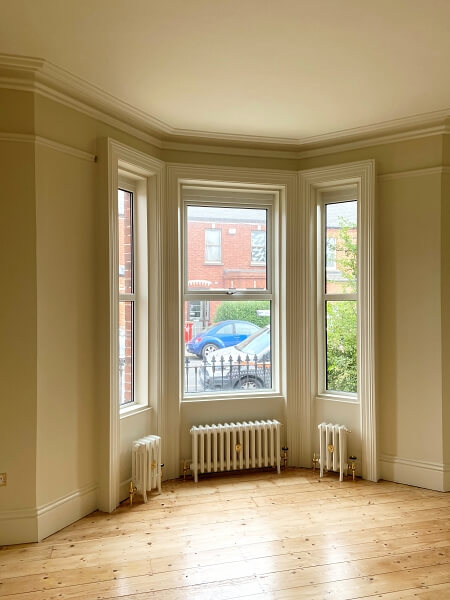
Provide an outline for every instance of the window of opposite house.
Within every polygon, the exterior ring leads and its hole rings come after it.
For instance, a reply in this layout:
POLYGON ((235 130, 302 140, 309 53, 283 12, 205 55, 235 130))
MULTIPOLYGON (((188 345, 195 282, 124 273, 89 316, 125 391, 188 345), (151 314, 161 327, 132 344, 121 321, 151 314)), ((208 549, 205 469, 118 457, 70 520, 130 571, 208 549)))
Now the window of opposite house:
POLYGON ((356 394, 358 386, 357 377, 358 368, 357 335, 358 310, 357 291, 357 201, 352 201, 324 203, 322 210, 323 225, 322 234, 323 241, 321 245, 323 249, 322 272, 322 299, 321 306, 324 334, 322 359, 324 363, 324 387, 326 392, 350 394, 356 394))
MULTIPOLYGON (((275 292, 273 285, 272 260, 266 264, 266 232, 273 227, 273 217, 276 195, 272 192, 264 193, 239 189, 199 189, 185 185, 183 189, 184 224, 184 294, 182 307, 184 323, 184 396, 265 392, 274 390, 274 354, 271 350, 277 320, 274 316, 275 292), (206 247, 217 248, 220 240, 221 253, 211 249, 204 264, 200 259, 202 238, 207 242, 206 247), (211 229, 212 221, 216 226, 211 229)), ((267 256, 271 256, 271 248, 267 256)))
POLYGON ((205 263, 220 263, 222 258, 221 229, 205 229, 205 263))
POLYGON ((251 232, 251 264, 265 264, 266 260, 266 232, 263 230, 256 230, 251 232))
POLYGON ((327 237, 326 242, 326 270, 336 270, 336 237, 327 237))
POLYGON ((119 319, 118 325, 119 347, 119 402, 121 406, 134 402, 134 388, 135 370, 134 366, 135 356, 134 344, 135 338, 135 273, 134 262, 135 246, 134 223, 134 192, 124 189, 118 189, 118 291, 119 295, 118 299, 119 319))

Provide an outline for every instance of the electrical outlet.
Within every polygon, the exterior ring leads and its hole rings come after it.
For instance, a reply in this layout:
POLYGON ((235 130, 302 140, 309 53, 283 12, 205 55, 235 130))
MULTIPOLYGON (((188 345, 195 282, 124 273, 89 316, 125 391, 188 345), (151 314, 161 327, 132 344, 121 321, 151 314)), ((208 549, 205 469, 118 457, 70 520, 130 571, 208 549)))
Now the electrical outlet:
POLYGON ((0 486, 6 486, 7 482, 7 473, 0 473, 0 486))

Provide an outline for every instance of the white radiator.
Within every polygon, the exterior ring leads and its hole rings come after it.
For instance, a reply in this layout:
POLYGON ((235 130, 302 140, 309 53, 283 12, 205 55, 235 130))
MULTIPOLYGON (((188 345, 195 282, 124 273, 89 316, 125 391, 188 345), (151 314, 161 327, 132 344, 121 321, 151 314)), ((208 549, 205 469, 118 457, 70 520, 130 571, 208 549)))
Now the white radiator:
POLYGON ((138 493, 142 494, 145 503, 147 500, 147 492, 157 488, 161 493, 161 438, 158 436, 150 435, 133 442, 132 449, 132 482, 136 487, 138 493))
POLYGON ((191 469, 194 474, 195 483, 198 481, 198 473, 207 473, 265 467, 276 467, 280 474, 280 434, 281 424, 275 420, 255 421, 231 423, 200 426, 193 426, 190 431, 192 438, 192 460, 191 469))
POLYGON ((347 475, 347 437, 350 432, 346 426, 322 422, 324 423, 318 424, 320 445, 320 477, 323 477, 324 470, 329 471, 339 471, 340 475, 340 481, 343 481, 344 471, 347 475))

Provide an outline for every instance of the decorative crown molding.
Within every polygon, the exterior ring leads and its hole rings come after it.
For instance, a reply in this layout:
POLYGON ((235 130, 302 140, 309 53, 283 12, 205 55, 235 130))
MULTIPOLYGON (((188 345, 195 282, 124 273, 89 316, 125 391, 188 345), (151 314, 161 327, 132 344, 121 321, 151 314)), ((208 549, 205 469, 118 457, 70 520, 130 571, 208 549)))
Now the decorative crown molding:
POLYGON ((44 59, 33 57, 0 54, 0 87, 28 91, 50 98, 129 133, 161 149, 203 152, 214 152, 262 156, 267 155, 282 158, 304 158, 430 136, 450 134, 450 108, 369 125, 305 138, 245 135, 177 128, 107 92, 99 87, 44 59))

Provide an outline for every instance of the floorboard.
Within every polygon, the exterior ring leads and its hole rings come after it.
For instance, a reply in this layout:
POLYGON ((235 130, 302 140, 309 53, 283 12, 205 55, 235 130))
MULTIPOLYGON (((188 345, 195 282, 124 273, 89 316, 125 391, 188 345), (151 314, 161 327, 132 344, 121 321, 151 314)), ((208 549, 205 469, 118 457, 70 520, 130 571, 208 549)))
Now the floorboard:
POLYGON ((232 474, 202 478, 197 485, 190 480, 165 482, 161 495, 151 495, 147 505, 138 500, 131 509, 125 501, 113 514, 93 513, 38 544, 4 547, 0 549, 0 600, 98 600, 107 599, 136 600, 244 599, 251 600, 329 599, 334 600, 372 599, 391 600, 410 599, 429 600, 450 598, 450 495, 388 482, 340 481, 332 474, 320 480, 310 470, 290 469, 278 476, 269 472, 232 474))

